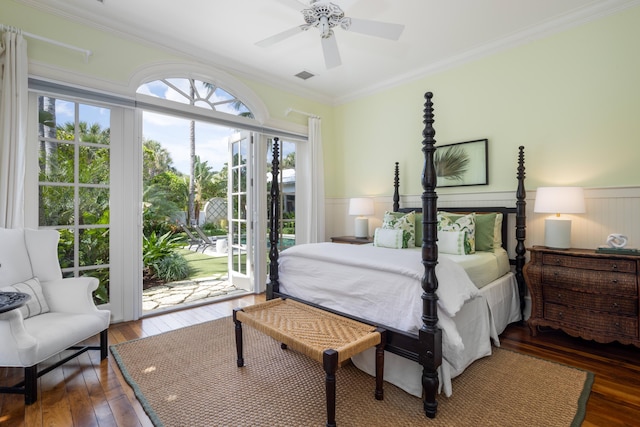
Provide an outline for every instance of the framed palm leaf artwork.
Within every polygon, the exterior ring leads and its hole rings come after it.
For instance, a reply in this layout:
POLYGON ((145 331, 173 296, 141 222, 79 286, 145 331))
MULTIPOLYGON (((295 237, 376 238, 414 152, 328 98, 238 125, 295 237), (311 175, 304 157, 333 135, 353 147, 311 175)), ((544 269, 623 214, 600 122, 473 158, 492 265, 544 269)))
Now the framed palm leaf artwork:
POLYGON ((488 185, 488 139, 475 140, 445 145, 437 146, 434 157, 434 162, 437 178, 437 187, 443 187, 463 186, 478 185, 488 185))

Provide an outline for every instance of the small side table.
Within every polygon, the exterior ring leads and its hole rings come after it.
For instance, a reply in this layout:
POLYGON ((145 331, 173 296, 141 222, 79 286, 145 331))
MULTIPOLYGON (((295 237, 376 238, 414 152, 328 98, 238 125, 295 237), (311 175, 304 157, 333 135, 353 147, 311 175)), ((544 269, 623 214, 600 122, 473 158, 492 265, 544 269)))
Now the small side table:
POLYGON ((373 239, 369 237, 364 238, 360 238, 352 236, 340 236, 336 237, 331 237, 331 241, 335 243, 358 244, 356 245, 373 243, 373 239))
POLYGON ((31 297, 27 293, 11 292, 0 292, 0 313, 8 312, 9 311, 21 307, 29 301, 31 297))

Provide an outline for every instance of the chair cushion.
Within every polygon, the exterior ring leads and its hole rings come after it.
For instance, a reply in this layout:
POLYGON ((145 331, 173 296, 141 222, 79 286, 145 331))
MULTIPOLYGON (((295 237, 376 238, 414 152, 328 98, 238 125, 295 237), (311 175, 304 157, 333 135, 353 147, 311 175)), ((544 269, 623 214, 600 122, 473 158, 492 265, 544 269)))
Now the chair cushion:
POLYGON ((50 312, 50 309, 45 298, 39 281, 37 277, 35 277, 24 282, 1 288, 0 291, 5 292, 19 292, 27 294, 32 298, 23 306, 19 308, 22 313, 24 319, 44 313, 50 312))
POLYGON ((0 228, 0 287, 15 284, 27 280, 35 276, 32 270, 29 256, 25 242, 24 230, 20 229, 12 229, 0 228))

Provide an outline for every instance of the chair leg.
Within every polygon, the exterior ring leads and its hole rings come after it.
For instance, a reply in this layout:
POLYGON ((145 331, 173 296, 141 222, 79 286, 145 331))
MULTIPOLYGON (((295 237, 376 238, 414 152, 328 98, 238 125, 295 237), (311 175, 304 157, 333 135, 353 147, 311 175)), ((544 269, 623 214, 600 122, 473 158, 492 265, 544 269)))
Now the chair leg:
POLYGON ((101 360, 107 359, 108 355, 108 329, 106 329, 100 332, 100 354, 101 360))
POLYGON ((37 364, 29 367, 24 368, 24 385, 25 405, 31 405, 37 401, 37 377, 38 379, 37 364))

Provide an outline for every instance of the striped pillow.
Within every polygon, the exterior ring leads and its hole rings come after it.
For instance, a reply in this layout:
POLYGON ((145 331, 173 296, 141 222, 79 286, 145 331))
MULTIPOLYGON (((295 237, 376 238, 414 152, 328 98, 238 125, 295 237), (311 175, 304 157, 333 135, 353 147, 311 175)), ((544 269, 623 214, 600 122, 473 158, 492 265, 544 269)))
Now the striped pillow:
POLYGON ((22 313, 24 319, 41 314, 49 312, 50 310, 45 298, 39 281, 37 277, 34 277, 26 281, 2 288, 0 291, 5 292, 18 292, 28 294, 31 298, 25 305, 19 308, 22 313))

